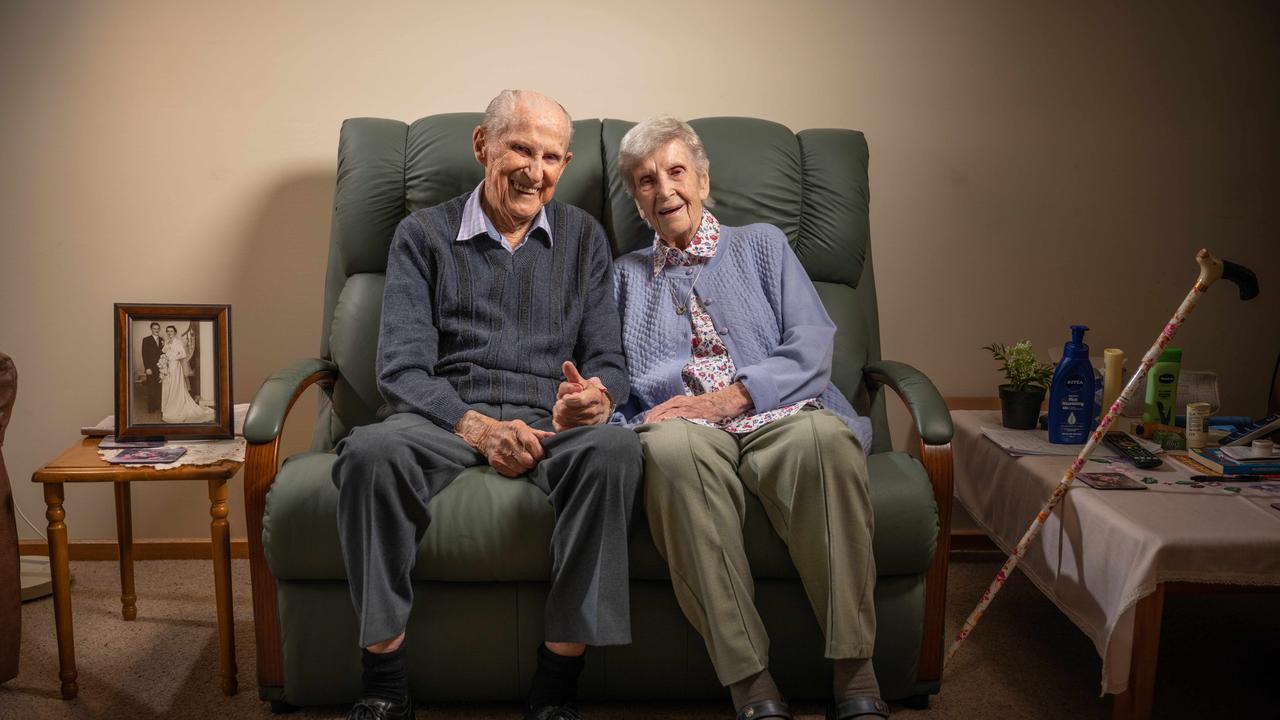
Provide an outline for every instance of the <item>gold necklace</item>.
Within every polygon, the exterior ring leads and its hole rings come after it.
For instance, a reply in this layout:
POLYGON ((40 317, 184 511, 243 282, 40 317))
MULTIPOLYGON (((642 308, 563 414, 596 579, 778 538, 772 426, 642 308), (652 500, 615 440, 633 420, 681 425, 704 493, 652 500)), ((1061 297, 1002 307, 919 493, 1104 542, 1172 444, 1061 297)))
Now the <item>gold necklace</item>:
POLYGON ((696 283, 707 263, 699 263, 699 267, 691 282, 690 289, 683 303, 680 300, 674 282, 669 275, 664 272, 664 276, 668 285, 668 289, 677 315, 683 316, 686 312, 693 296, 696 283))

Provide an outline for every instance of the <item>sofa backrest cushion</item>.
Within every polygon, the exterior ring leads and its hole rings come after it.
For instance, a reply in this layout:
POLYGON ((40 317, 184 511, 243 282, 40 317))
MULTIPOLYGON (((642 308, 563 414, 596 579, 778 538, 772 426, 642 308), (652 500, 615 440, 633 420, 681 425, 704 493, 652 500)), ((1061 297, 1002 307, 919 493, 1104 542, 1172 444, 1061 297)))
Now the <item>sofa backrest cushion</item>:
MULTIPOLYGON (((711 163, 711 191, 717 217, 729 226, 768 221, 785 231, 838 327, 834 381, 861 413, 873 416, 877 450, 888 446, 882 398, 868 395, 861 381, 864 363, 879 358, 879 338, 869 240, 867 146, 862 133, 846 130, 807 130, 796 134, 780 124, 758 119, 721 117, 690 121, 704 141, 711 163)), ((341 131, 321 353, 338 364, 342 375, 320 420, 327 437, 316 444, 322 450, 352 427, 373 421, 381 401, 373 371, 381 307, 382 274, 396 225, 410 212, 442 202, 475 188, 484 175, 471 150, 471 133, 481 119, 479 112, 429 116, 409 124, 374 117, 346 120, 341 131)), ((556 199, 583 208, 603 223, 616 256, 653 241, 617 174, 617 147, 631 121, 590 119, 574 121, 573 157, 557 188, 556 199)))
MULTIPOLYGON (((764 221, 782 229, 813 280, 842 283, 855 288, 861 276, 869 235, 866 208, 866 143, 860 132, 813 130, 795 134, 778 123, 749 118, 723 117, 693 120, 689 122, 703 142, 710 161, 711 197, 715 201, 714 214, 723 224, 739 226, 764 221), (849 161, 862 157, 861 169, 849 161)), ((636 123, 617 120, 604 121, 604 161, 609 180, 606 228, 618 251, 628 252, 651 244, 654 233, 642 222, 618 172, 618 150, 622 136, 636 123)))

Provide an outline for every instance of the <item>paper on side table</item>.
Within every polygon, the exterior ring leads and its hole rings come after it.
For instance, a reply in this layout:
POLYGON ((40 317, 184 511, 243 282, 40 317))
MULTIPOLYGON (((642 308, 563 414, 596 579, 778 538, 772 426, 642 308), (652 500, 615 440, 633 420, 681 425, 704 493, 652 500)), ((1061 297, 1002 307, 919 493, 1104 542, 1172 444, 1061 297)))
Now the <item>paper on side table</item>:
MULTIPOLYGON (((1076 457, 1084 445, 1067 445, 1050 443, 1047 431, 1037 430, 1017 430, 1000 427, 981 427, 981 433, 1011 455, 1062 456, 1076 457)), ((1090 457, 1120 458, 1119 454, 1107 445, 1099 444, 1090 457)), ((1160 445, 1135 436, 1136 441, 1150 451, 1157 454, 1163 451, 1160 445)))

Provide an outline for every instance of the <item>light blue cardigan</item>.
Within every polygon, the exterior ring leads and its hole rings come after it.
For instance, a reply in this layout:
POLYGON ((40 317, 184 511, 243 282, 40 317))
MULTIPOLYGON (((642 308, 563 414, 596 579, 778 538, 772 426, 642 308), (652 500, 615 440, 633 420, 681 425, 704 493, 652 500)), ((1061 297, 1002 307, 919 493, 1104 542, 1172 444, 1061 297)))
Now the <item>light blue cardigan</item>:
POLYGON ((684 394, 681 370, 689 358, 691 331, 688 315, 677 315, 667 277, 675 281, 676 295, 683 303, 696 276, 696 293, 712 318, 738 370, 737 378, 750 393, 757 413, 814 397, 851 427, 864 449, 871 448, 871 424, 867 418, 858 416, 842 393, 830 381, 835 327, 783 232, 771 224, 755 224, 742 227, 722 226, 715 256, 702 268, 666 267, 663 275, 653 276, 653 247, 632 252, 614 261, 615 293, 622 321, 623 345, 631 381, 630 398, 616 411, 613 422, 633 426, 642 422, 644 412, 671 397, 684 394))

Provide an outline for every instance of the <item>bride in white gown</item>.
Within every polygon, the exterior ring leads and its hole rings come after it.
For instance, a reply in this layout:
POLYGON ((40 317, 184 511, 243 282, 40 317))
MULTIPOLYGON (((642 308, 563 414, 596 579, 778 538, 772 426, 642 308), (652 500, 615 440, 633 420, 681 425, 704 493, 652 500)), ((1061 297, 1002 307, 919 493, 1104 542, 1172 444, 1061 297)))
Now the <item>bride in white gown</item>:
POLYGON ((163 421, 167 423, 206 423, 214 421, 215 411, 211 408, 203 407, 194 400, 189 391, 187 378, 183 361, 188 355, 184 342, 177 334, 176 327, 170 324, 166 329, 166 338, 162 352, 161 368, 162 384, 162 401, 161 408, 163 421))

